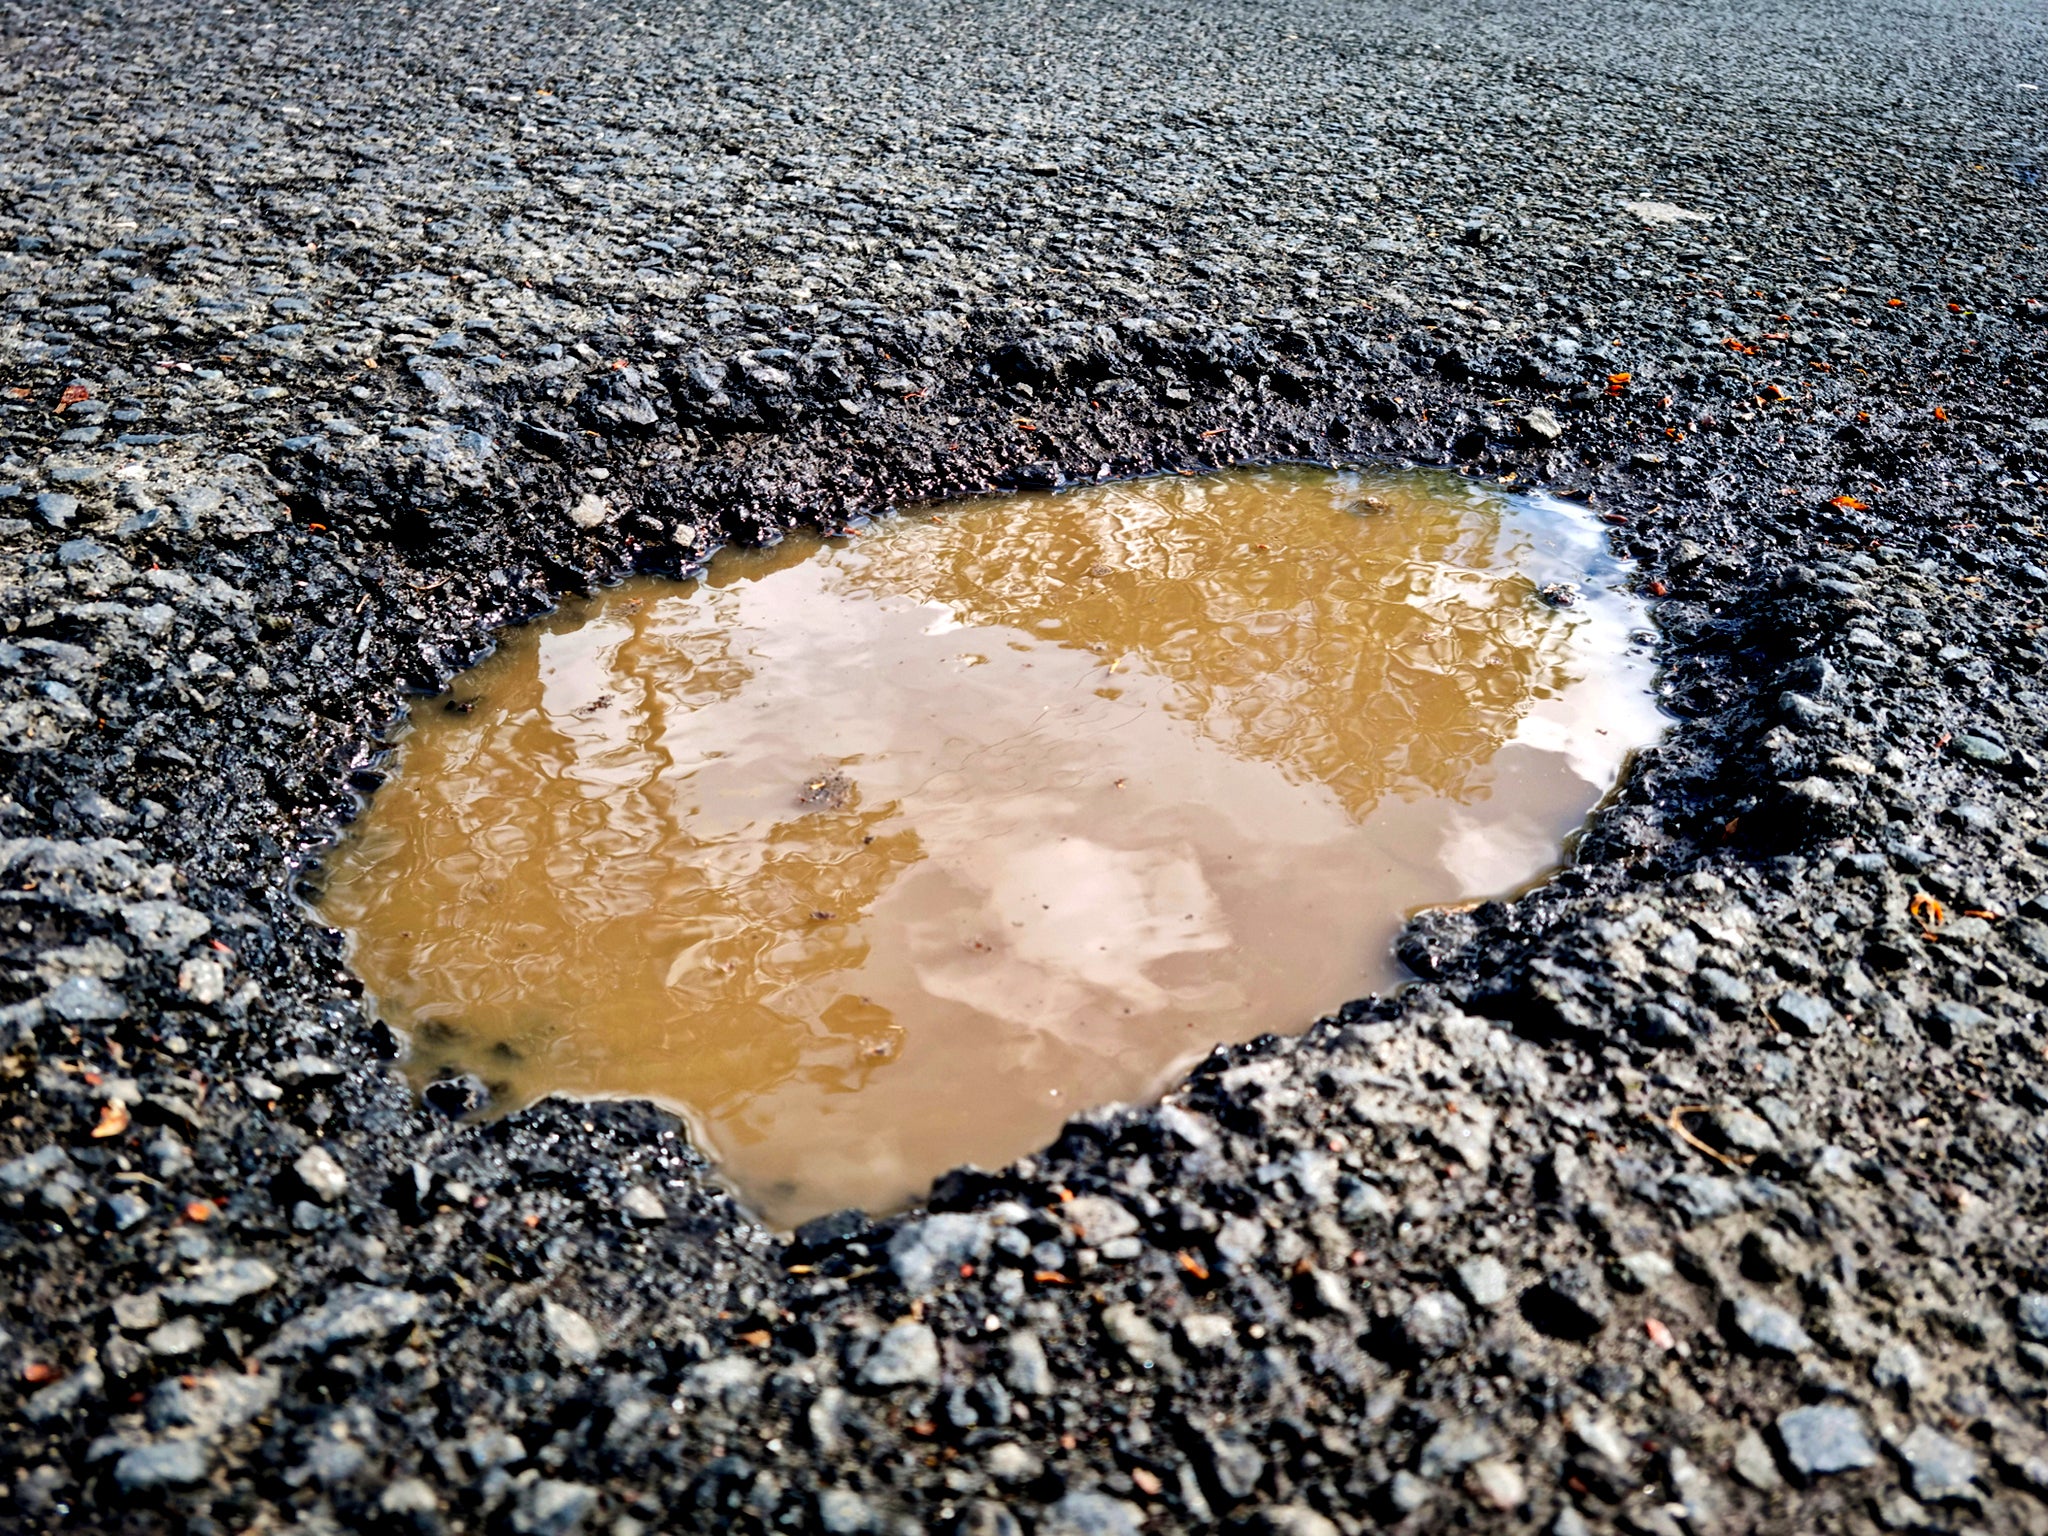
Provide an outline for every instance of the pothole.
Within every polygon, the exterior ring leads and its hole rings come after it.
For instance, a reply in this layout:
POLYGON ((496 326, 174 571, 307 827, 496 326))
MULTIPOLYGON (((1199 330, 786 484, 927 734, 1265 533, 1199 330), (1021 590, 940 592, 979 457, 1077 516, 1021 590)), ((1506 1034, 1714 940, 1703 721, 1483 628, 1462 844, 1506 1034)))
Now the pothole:
POLYGON ((851 1205, 881 1210, 911 1201, 948 1167, 1009 1163, 1091 1106, 1154 1094, 1216 1043, 1299 1029, 1340 1002, 1397 981, 1390 942, 1416 907, 1505 894, 1543 875, 1635 749, 1659 733, 1639 608, 1584 509, 1443 474, 1290 468, 1155 479, 980 501, 875 523, 850 537, 723 552, 695 583, 634 580, 518 631, 403 730, 393 776, 329 859, 320 915, 349 934, 351 959, 382 1016, 411 1034, 417 1074, 477 1073, 501 1110, 550 1094, 651 1097, 680 1111, 746 1202, 778 1226, 851 1205))

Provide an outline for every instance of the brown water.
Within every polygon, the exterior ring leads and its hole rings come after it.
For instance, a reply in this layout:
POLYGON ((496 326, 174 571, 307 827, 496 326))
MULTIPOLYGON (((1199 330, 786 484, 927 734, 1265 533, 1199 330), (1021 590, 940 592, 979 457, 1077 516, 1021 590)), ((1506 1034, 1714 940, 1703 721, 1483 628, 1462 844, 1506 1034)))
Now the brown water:
POLYGON ((1076 1111, 1157 1092, 1215 1042, 1299 1029, 1344 1000, 1398 981, 1390 941, 1417 906, 1505 893, 1539 876, 1659 722, 1619 571, 1583 511, 1446 476, 1286 469, 1135 482, 981 501, 876 523, 856 537, 720 553, 701 582, 634 581, 505 636, 498 652, 412 716, 394 776, 330 860, 321 915, 350 934, 353 962, 383 1016, 412 1032, 417 1071, 476 1070, 504 1108, 550 1093, 653 1097, 680 1110, 746 1201, 779 1225, 845 1206, 892 1207, 956 1164, 1002 1165, 1044 1143, 1076 1111), (1559 581, 1579 588, 1568 608, 1537 595, 1559 581))

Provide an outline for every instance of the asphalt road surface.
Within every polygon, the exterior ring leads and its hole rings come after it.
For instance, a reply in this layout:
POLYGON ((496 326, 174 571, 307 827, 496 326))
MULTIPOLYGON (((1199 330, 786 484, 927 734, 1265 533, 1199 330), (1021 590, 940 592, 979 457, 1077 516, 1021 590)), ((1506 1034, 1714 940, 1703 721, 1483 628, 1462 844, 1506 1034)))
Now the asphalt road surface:
POLYGON ((2048 841, 2044 773, 2048 17, 2038 5, 863 5, 8 5, 0 36, 0 1529, 97 1532, 796 1531, 1062 1536, 1179 1532, 2048 1530, 2048 841), (1642 757, 1557 879, 1516 901, 1417 918, 1399 949, 1416 981, 1286 1038, 1219 1053, 1163 1104, 1086 1115, 1037 1158, 941 1180, 926 1210, 770 1233, 732 1203, 673 1118, 646 1104, 549 1104, 503 1118, 459 1077, 417 1096, 299 885, 364 790, 395 712, 557 597, 636 569, 688 573, 714 547, 956 493, 1285 458, 1425 462, 1589 499, 1655 600, 1670 736, 1642 757))

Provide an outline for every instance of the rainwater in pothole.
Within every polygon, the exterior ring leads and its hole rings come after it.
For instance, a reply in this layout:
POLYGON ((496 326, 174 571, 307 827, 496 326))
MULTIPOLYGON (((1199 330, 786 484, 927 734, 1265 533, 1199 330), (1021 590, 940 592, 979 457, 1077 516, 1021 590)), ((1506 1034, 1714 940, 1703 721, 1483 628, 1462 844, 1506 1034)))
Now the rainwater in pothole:
POLYGON ((1584 509, 1443 474, 1287 468, 1146 480, 991 499, 881 520, 851 536, 721 552, 699 581, 634 580, 512 632, 445 697, 415 706, 390 779, 328 860, 320 914, 342 930, 377 1012, 410 1034, 416 1073, 476 1072, 504 1110, 549 1094, 653 1098, 678 1110, 745 1202, 778 1226, 847 1206, 898 1207, 959 1163, 1000 1166, 1046 1142, 1077 1111, 1156 1094, 1216 1043, 1299 1029, 1345 1000, 1400 981, 1391 943, 1413 909, 1510 893, 1545 874, 1636 749, 1660 732, 1640 609, 1584 509))

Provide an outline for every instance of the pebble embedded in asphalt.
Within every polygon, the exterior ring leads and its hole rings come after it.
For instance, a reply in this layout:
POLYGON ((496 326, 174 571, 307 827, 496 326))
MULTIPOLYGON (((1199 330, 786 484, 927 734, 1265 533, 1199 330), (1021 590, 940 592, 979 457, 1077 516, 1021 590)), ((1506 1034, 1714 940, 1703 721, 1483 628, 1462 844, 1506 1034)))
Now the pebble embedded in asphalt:
POLYGON ((1865 1469, 1877 1463, 1877 1452, 1867 1434, 1860 1414, 1851 1407, 1827 1404, 1789 1410, 1778 1417, 1775 1427, 1787 1461, 1797 1474, 1808 1479, 1865 1469))

